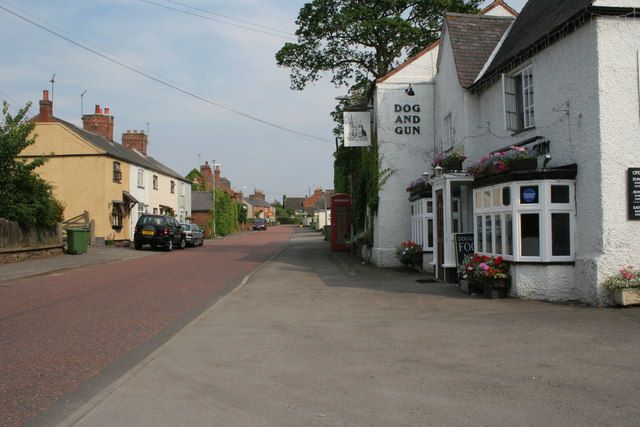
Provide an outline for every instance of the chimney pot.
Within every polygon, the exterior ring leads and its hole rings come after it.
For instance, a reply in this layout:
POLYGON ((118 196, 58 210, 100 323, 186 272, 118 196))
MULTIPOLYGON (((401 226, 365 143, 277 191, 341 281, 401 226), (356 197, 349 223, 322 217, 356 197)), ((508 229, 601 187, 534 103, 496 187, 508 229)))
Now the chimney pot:
POLYGON ((47 90, 43 90, 43 100, 48 101, 49 99, 49 91, 47 90))
POLYGON ((95 114, 101 114, 101 109, 100 105, 95 105, 95 114))
POLYGON ((110 113, 110 108, 106 107, 105 106, 104 113, 107 115, 111 114, 110 113))

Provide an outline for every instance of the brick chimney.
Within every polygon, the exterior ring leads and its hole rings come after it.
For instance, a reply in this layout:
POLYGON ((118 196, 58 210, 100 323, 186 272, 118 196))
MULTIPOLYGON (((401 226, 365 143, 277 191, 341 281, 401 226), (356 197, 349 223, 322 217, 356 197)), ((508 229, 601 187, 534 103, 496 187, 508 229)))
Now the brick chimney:
POLYGON ((145 156, 147 156, 148 138, 144 131, 128 130, 122 134, 122 145, 126 148, 133 149, 145 156))
POLYGON ((95 114, 87 115, 82 115, 83 129, 100 135, 113 142, 114 119, 110 112, 109 108, 105 108, 104 113, 100 105, 95 105, 95 114))
POLYGON ((251 197, 251 198, 264 201, 265 199, 265 194, 260 190, 254 189, 254 193, 251 197))
POLYGON ((37 121, 40 122, 49 122, 53 121, 53 116, 52 112, 53 108, 53 102, 49 98, 49 90, 43 90, 43 99, 39 101, 40 108, 39 115, 37 121))
POLYGON ((219 166, 216 166, 215 169, 215 174, 216 186, 218 186, 220 182, 221 174, 221 172, 219 166))

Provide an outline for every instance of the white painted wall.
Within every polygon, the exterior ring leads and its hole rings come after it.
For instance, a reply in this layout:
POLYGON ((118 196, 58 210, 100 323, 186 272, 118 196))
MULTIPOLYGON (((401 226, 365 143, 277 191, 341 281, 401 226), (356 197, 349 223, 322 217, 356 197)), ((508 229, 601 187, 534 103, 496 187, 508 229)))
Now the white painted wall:
MULTIPOLYGON (((129 192, 140 202, 149 206, 150 195, 149 197, 149 192, 152 186, 151 176, 147 170, 135 164, 129 164, 130 187, 129 192), (138 169, 143 169, 144 173, 144 188, 138 187, 138 169)), ((138 205, 135 205, 129 214, 130 222, 131 236, 133 236, 135 227, 139 217, 138 212, 138 205)), ((149 208, 145 209, 150 212, 149 208)))
MULTIPOLYGON (((390 267, 399 265, 395 255, 395 249, 401 242, 411 239, 411 225, 410 204, 406 190, 408 184, 426 171, 425 161, 430 155, 433 145, 433 109, 434 87, 429 79, 424 78, 422 83, 411 81, 416 96, 408 96, 405 92, 409 84, 399 82, 378 84, 374 100, 379 150, 380 168, 383 172, 388 169, 393 173, 380 189, 378 213, 374 220, 374 245, 372 253, 372 262, 379 267, 390 267), (420 112, 395 112, 395 105, 418 105, 420 112), (405 115, 419 116, 420 123, 400 124, 396 122, 400 116, 402 121, 405 115), (420 134, 404 134, 404 126, 412 127, 419 124, 420 134), (397 127, 402 127, 402 135, 396 132, 397 127)), ((402 70, 395 75, 400 77, 402 70)))
POLYGON ((429 47, 427 52, 417 54, 417 58, 400 70, 388 78, 383 82, 388 84, 395 83, 403 84, 408 83, 424 83, 426 76, 435 76, 437 69, 437 60, 439 48, 439 45, 433 45, 429 47))
MULTIPOLYGON (((600 124, 601 158, 598 169, 602 171, 601 188, 602 235, 600 239, 602 246, 602 254, 596 259, 597 279, 599 283, 608 275, 616 273, 621 267, 628 265, 640 266, 640 221, 627 221, 627 180, 626 175, 628 167, 640 167, 640 126, 639 79, 640 19, 634 19, 611 17, 601 17, 596 20, 597 33, 598 71, 600 102, 600 124)), ((608 302, 609 293, 599 287, 595 296, 597 302, 608 302)), ((594 296, 589 293, 584 297, 590 299, 594 296)))

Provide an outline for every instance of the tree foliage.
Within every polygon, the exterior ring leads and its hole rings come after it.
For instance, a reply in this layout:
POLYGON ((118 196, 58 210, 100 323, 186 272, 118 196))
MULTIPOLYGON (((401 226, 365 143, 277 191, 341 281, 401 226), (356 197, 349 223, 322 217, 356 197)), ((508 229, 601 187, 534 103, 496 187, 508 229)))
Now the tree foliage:
POLYGON ((201 172, 194 168, 186 175, 186 179, 191 182, 192 191, 207 191, 206 183, 205 179, 201 172))
POLYGON ((383 76, 396 67, 402 58, 416 53, 438 39, 443 16, 446 11, 461 12, 474 12, 481 0, 312 0, 301 8, 296 22, 298 26, 296 43, 286 43, 276 54, 277 65, 291 68, 291 88, 302 91, 308 84, 319 80, 324 72, 332 73, 331 81, 337 86, 351 85, 355 82, 370 81, 383 76))
POLYGON ((215 194, 216 194, 215 209, 216 234, 220 236, 225 236, 230 234, 237 230, 239 226, 239 210, 241 210, 241 206, 236 200, 232 199, 228 193, 220 189, 216 189, 215 194))
POLYGON ((31 104, 29 103, 14 116, 9 113, 8 104, 4 101, 2 111, 2 120, 0 124, 0 186, 0 217, 17 222, 22 226, 33 225, 51 226, 63 219, 64 205, 53 196, 52 186, 35 172, 37 168, 45 164, 48 159, 44 155, 31 160, 21 159, 17 157, 24 149, 35 143, 36 137, 32 133, 36 123, 25 119, 31 104))
POLYGON ((291 208, 285 209, 283 205, 277 201, 273 201, 272 206, 275 208, 277 221, 282 224, 301 224, 301 217, 296 216, 295 210, 291 208))

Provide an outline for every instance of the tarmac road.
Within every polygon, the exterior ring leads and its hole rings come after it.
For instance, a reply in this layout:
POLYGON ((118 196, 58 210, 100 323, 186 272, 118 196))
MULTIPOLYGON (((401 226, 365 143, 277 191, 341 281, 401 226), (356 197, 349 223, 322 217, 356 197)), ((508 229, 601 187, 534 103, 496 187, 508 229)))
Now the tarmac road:
POLYGON ((220 297, 239 284, 243 277, 279 252, 289 241, 293 227, 274 227, 265 232, 246 233, 210 243, 202 247, 74 269, 28 279, 4 281, 0 285, 0 425, 20 425, 26 423, 48 424, 62 417, 124 373, 187 324, 220 297))
POLYGON ((282 253, 255 272, 246 284, 220 300, 144 360, 64 420, 63 425, 94 426, 131 425, 259 425, 263 426, 304 425, 470 425, 638 425, 640 414, 640 371, 637 366, 640 349, 640 309, 603 309, 511 299, 488 300, 463 294, 454 285, 415 282, 424 276, 413 272, 376 269, 347 254, 330 253, 318 234, 303 230, 296 232, 294 240, 282 253))

